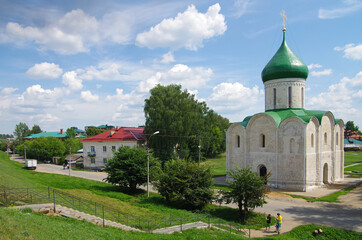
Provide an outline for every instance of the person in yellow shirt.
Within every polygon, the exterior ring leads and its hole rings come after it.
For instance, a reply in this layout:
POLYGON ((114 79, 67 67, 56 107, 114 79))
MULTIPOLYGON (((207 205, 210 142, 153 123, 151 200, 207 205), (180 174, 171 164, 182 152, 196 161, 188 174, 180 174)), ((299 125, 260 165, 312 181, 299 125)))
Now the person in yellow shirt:
POLYGON ((276 222, 277 220, 276 227, 276 231, 279 235, 280 233, 281 225, 282 221, 282 217, 279 212, 278 214, 277 212, 276 222))

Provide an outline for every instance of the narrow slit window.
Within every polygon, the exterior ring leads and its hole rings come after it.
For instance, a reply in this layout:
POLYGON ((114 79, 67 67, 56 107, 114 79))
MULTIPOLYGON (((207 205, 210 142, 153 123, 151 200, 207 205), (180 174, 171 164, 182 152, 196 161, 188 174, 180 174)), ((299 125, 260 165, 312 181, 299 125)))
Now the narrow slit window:
POLYGON ((291 108, 292 102, 292 88, 290 87, 288 87, 288 108, 291 108))
POLYGON ((311 134, 311 147, 314 147, 314 134, 311 134))
POLYGON ((237 135, 237 147, 240 148, 240 137, 241 136, 237 135))
POLYGON ((338 145, 338 131, 336 134, 336 145, 338 145))
POLYGON ((273 101, 274 109, 276 109, 276 88, 274 88, 273 91, 273 101))
POLYGON ((260 147, 265 148, 265 136, 266 135, 262 134, 260 136, 260 147))
POLYGON ((327 133, 324 133, 324 143, 327 144, 327 133))
POLYGON ((304 89, 302 86, 301 91, 301 107, 304 108, 304 89))

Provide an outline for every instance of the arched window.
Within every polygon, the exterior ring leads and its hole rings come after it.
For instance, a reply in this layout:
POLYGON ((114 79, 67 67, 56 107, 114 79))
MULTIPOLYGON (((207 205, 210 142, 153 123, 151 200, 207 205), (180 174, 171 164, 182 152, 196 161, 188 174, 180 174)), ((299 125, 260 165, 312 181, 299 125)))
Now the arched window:
POLYGON ((314 135, 312 132, 311 137, 311 147, 314 147, 314 135))
POLYGON ((304 108, 304 89, 302 86, 301 91, 301 107, 304 108))
POLYGON ((327 144, 327 133, 324 133, 324 144, 327 144))
POLYGON ((295 151, 295 142, 294 138, 291 138, 290 141, 290 153, 294 153, 295 151))
POLYGON ((336 134, 336 145, 338 145, 338 131, 336 134))
POLYGON ((265 148, 265 136, 266 135, 262 134, 260 136, 260 147, 265 148))
POLYGON ((236 138, 237 143, 237 147, 240 148, 240 136, 238 135, 236 136, 237 140, 236 138))

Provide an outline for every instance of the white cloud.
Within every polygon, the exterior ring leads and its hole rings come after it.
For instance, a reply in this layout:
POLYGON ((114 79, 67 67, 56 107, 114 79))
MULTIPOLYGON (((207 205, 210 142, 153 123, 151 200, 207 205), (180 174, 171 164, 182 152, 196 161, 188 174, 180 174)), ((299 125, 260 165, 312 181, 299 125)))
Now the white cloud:
MULTIPOLYGON (((110 101, 120 103, 127 103, 127 105, 133 105, 142 104, 144 99, 144 95, 142 94, 137 93, 134 91, 130 92, 132 93, 124 94, 123 89, 116 88, 116 95, 109 95, 106 97, 106 101, 110 101)), ((124 104, 123 106, 125 106, 124 104)))
POLYGON ((343 47, 335 47, 334 50, 339 51, 344 51, 344 57, 349 59, 358 60, 362 60, 362 44, 356 45, 352 43, 351 44, 347 44, 343 47))
POLYGON ((78 77, 77 78, 77 73, 74 71, 70 71, 72 72, 68 72, 64 73, 62 80, 63 83, 68 86, 72 90, 79 90, 83 88, 82 80, 78 77))
POLYGON ((252 88, 245 87, 243 84, 237 82, 235 83, 222 83, 214 87, 211 95, 208 100, 215 110, 237 110, 246 109, 253 105, 257 103, 261 100, 261 96, 263 93, 256 85, 252 88))
POLYGON ((81 93, 81 97, 84 101, 89 102, 97 102, 99 100, 99 96, 95 94, 93 94, 89 91, 82 91, 81 93))
POLYGON ((204 14, 198 12, 194 5, 189 6, 185 12, 179 14, 174 18, 165 19, 147 32, 144 32, 137 35, 136 39, 136 43, 138 46, 151 48, 151 49, 159 47, 169 47, 173 49, 176 49, 184 47, 190 50, 196 50, 203 46, 203 40, 211 38, 215 36, 221 35, 226 31, 227 27, 225 21, 225 17, 221 14, 219 14, 221 8, 218 3, 209 7, 207 12, 204 14))
POLYGON ((58 64, 53 63, 43 62, 44 63, 36 64, 34 66, 27 70, 26 74, 31 78, 40 79, 54 79, 59 77, 63 72, 64 71, 60 68, 58 64))
POLYGON ((92 66, 87 67, 84 72, 81 76, 82 79, 89 80, 94 80, 92 79, 99 80, 106 80, 104 81, 111 80, 120 80, 122 77, 120 73, 121 66, 117 63, 109 62, 105 62, 107 63, 101 63, 98 67, 92 66))
POLYGON ((246 13, 247 9, 251 2, 250 0, 235 0, 234 5, 236 13, 235 12, 235 17, 239 18, 240 17, 246 13))
POLYGON ((38 123, 43 123, 56 122, 60 120, 58 117, 48 113, 44 114, 38 114, 34 116, 31 116, 30 119, 31 120, 38 123))
POLYGON ((162 56, 162 60, 159 62, 164 63, 168 64, 167 63, 175 62, 174 56, 172 52, 170 51, 162 56))
POLYGON ((311 76, 315 76, 319 77, 320 76, 324 76, 331 75, 332 73, 332 69, 326 69, 322 71, 313 71, 311 72, 311 76))
POLYGON ((10 88, 3 88, 1 92, 2 95, 9 95, 16 91, 17 89, 18 91, 18 88, 14 88, 8 87, 10 88))
POLYGON ((348 6, 339 7, 341 8, 329 9, 322 9, 324 8, 319 9, 318 16, 321 19, 333 19, 343 17, 350 14, 354 12, 360 11, 362 8, 362 2, 353 0, 351 1, 342 1, 348 6))
POLYGON ((316 68, 320 68, 323 66, 319 64, 311 64, 309 65, 308 66, 309 71, 310 70, 316 68))
POLYGON ((309 98, 308 104, 314 109, 321 109, 330 110, 336 115, 345 119, 360 119, 361 115, 360 110, 354 106, 361 106, 360 93, 360 88, 355 86, 362 86, 362 71, 357 73, 355 77, 351 78, 345 77, 341 79, 339 83, 331 85, 328 88, 325 92, 322 92, 315 96, 309 98))
POLYGON ((184 88, 190 89, 195 88, 202 87, 206 86, 206 84, 210 79, 213 73, 213 71, 209 68, 198 67, 192 68, 182 64, 175 64, 169 71, 165 72, 158 72, 154 75, 146 80, 141 82, 138 90, 141 92, 147 92, 157 84, 167 85, 172 84, 180 84, 184 88))

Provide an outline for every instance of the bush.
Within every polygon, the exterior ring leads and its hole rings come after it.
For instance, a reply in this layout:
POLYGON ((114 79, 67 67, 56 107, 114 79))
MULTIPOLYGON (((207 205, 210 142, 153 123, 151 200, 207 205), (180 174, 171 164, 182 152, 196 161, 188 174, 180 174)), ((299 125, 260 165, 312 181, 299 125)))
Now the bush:
MULTIPOLYGON (((108 175, 105 180, 110 183, 116 185, 123 187, 129 188, 130 191, 135 192, 138 185, 144 185, 147 181, 147 152, 145 149, 133 147, 134 148, 127 147, 121 147, 116 151, 114 153, 114 157, 108 160, 108 162, 105 167, 104 171, 108 173, 108 175)), ((150 166, 152 166, 154 162, 150 156, 150 166)))
POLYGON ((179 201, 183 203, 185 208, 192 209, 202 209, 207 203, 211 203, 213 199, 213 191, 211 187, 213 183, 212 175, 210 169, 204 166, 198 166, 198 164, 181 160, 173 160, 165 163, 164 169, 160 171, 156 181, 153 184, 161 195, 165 197, 167 202, 175 201, 179 201))

